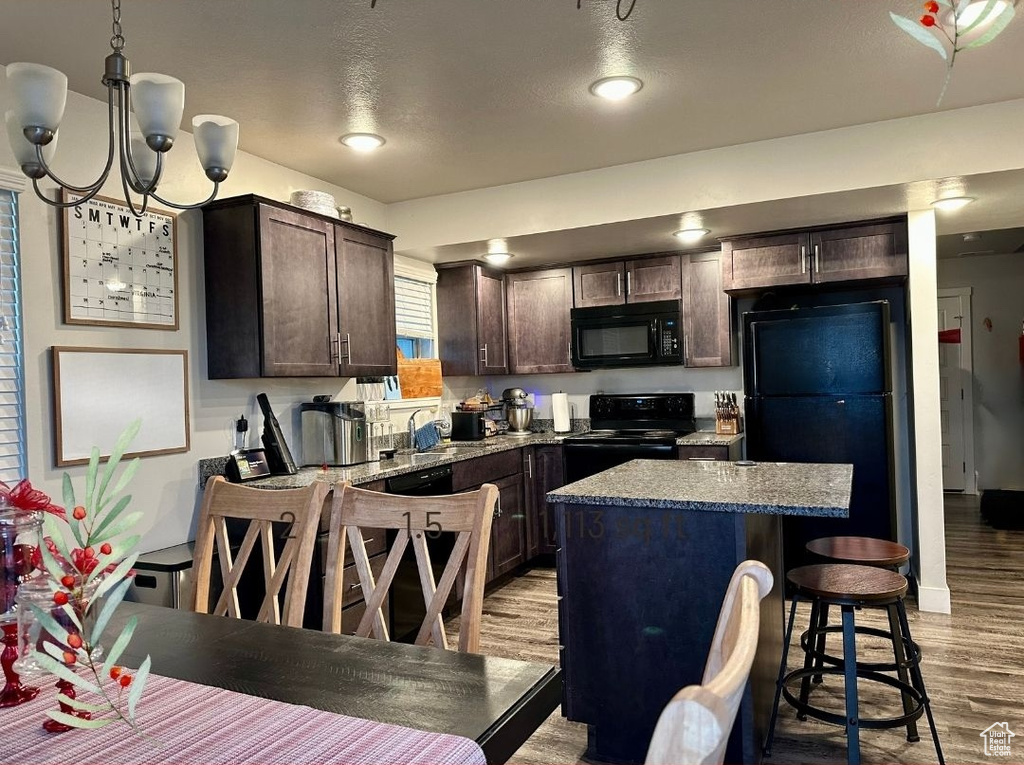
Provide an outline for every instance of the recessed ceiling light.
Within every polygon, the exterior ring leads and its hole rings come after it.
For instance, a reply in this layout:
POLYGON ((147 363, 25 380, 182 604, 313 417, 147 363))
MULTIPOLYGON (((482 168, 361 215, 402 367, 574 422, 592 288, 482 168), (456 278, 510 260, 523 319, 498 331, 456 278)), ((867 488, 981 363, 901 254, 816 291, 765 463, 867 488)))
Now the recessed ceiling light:
MULTIPOLYGON (((978 22, 970 32, 980 31, 985 27, 993 22, 998 16, 1004 12, 1008 4, 1005 0, 996 0, 989 13, 980 23, 978 20, 988 4, 988 0, 977 0, 966 7, 961 13, 959 19, 956 19, 959 30, 964 30, 978 22)), ((945 22, 951 26, 955 18, 955 11, 951 11, 947 14, 945 22)))
POLYGON ((947 212, 956 211, 977 200, 973 197, 961 196, 956 197, 950 197, 933 201, 930 205, 936 209, 947 212))
POLYGON ((688 228, 674 232, 674 236, 676 237, 684 243, 694 243, 703 238, 706 234, 710 233, 708 229, 704 228, 688 228))
POLYGON ((499 265, 508 262, 513 256, 513 254, 506 252, 490 252, 482 256, 484 259, 493 264, 499 265))
POLYGON ((373 151, 385 144, 385 139, 378 135, 370 133, 350 133, 341 137, 340 141, 345 145, 360 153, 365 153, 373 151))
POLYGON ((599 79, 590 86, 590 92, 594 95, 607 100, 616 101, 622 100, 636 93, 643 87, 643 83, 640 79, 629 76, 613 76, 599 79))

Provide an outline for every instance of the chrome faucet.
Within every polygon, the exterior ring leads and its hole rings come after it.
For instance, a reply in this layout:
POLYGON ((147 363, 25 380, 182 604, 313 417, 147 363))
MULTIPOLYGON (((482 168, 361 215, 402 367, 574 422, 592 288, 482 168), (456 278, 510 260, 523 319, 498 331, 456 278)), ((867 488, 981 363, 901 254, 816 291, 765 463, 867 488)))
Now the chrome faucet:
POLYGON ((415 416, 422 411, 429 411, 429 408, 420 408, 414 411, 413 411, 408 420, 407 426, 409 438, 410 447, 417 451, 421 451, 416 446, 415 436, 416 432, 415 416))

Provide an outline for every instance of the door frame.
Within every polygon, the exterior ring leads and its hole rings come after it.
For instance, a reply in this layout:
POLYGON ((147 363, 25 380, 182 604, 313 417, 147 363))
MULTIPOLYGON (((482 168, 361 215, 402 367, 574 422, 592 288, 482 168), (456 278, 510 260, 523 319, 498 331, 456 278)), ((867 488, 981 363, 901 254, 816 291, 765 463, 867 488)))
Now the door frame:
POLYGON ((961 354, 960 361, 961 371, 964 376, 964 420, 963 424, 966 476, 964 494, 977 495, 978 492, 974 445, 973 372, 972 311, 972 287, 958 287, 954 288, 941 288, 937 290, 937 298, 960 297, 962 317, 961 324, 961 354))

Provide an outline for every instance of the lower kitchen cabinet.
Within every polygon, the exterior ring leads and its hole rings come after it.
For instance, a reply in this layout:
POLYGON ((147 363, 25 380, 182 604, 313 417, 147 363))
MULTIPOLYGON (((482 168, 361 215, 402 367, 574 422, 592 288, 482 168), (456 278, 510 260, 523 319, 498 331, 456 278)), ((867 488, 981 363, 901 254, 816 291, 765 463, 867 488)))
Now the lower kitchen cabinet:
POLYGON ((562 450, 562 446, 546 445, 524 449, 524 481, 526 489, 527 515, 527 561, 537 556, 554 554, 557 548, 553 508, 546 500, 546 493, 565 485, 565 475, 562 450))
POLYGON ((489 581, 514 569, 526 560, 526 507, 522 474, 517 474, 494 482, 499 491, 499 498, 492 523, 488 578, 489 581))
POLYGON ((735 461, 741 458, 741 440, 737 440, 729 445, 680 445, 678 451, 680 460, 699 461, 735 461))

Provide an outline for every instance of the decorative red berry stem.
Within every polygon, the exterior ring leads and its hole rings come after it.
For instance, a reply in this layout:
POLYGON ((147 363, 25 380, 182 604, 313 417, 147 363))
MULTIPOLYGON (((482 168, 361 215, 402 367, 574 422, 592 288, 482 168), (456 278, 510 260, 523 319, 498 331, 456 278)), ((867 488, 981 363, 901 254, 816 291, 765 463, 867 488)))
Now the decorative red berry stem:
POLYGON ((13 707, 33 699, 39 694, 39 689, 22 685, 19 676, 13 669, 14 662, 18 659, 18 627, 17 623, 2 624, 2 642, 4 647, 0 657, 0 662, 6 682, 0 694, 0 707, 13 707))
MULTIPOLYGON (((68 731, 74 728, 51 718, 49 718, 41 725, 48 733, 59 733, 68 731)), ((90 720, 91 716, 89 712, 76 710, 64 701, 58 701, 60 711, 84 720, 90 720)), ((65 680, 61 679, 56 684, 58 693, 72 699, 76 699, 76 693, 73 684, 65 680)))

